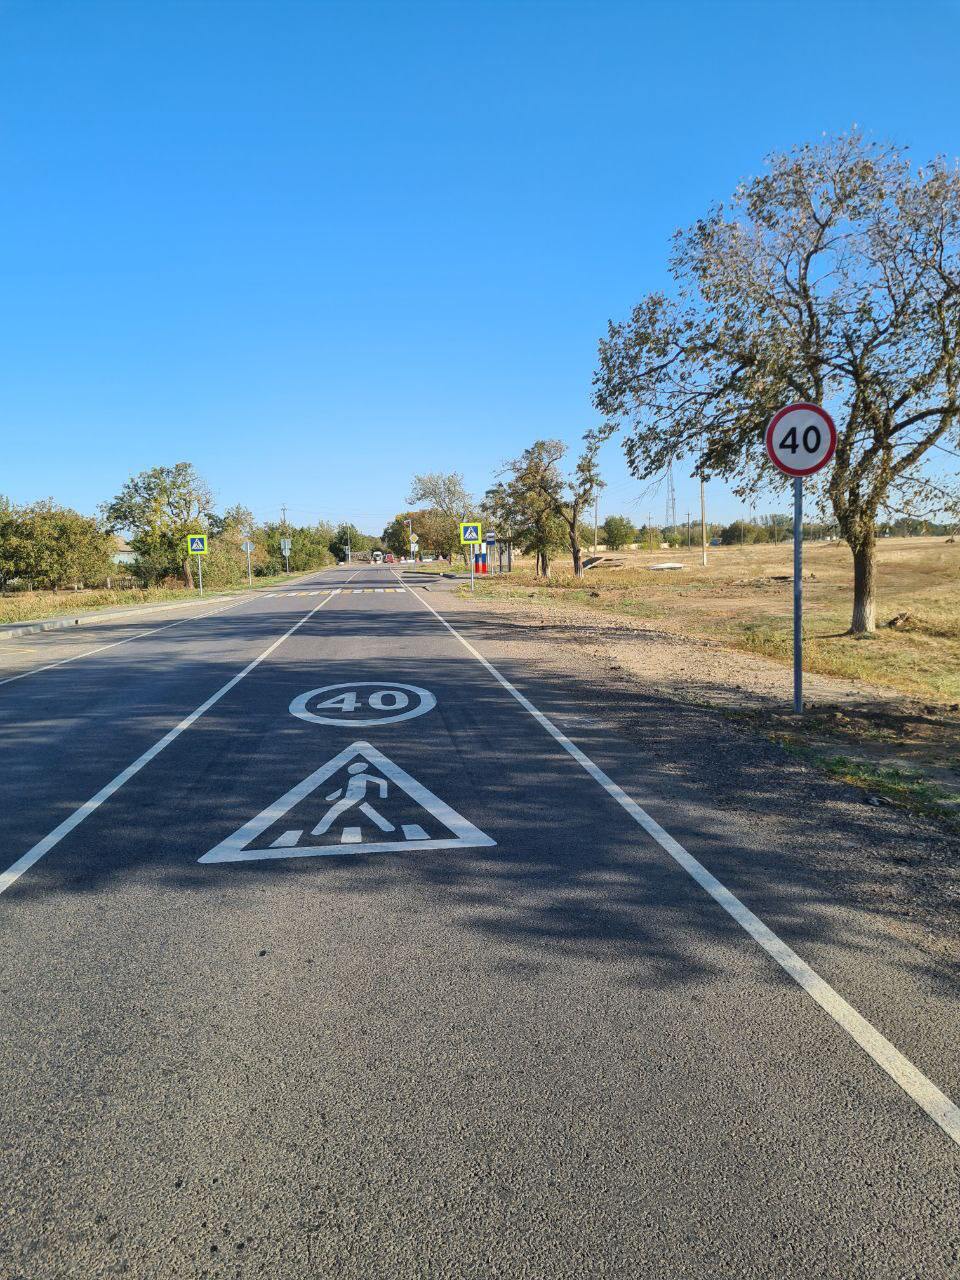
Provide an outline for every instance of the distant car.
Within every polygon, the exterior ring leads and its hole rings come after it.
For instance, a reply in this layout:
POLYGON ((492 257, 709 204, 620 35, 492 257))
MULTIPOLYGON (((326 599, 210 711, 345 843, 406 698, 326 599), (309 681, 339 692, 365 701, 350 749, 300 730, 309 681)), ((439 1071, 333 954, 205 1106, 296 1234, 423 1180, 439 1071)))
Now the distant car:
POLYGON ((421 559, 422 563, 432 563, 435 557, 429 556, 422 556, 421 559))
POLYGON ((394 554, 390 552, 386 552, 383 558, 385 563, 394 563, 395 559, 394 554))
POLYGON ((371 558, 372 563, 381 563, 383 559, 383 554, 379 551, 373 551, 371 558))

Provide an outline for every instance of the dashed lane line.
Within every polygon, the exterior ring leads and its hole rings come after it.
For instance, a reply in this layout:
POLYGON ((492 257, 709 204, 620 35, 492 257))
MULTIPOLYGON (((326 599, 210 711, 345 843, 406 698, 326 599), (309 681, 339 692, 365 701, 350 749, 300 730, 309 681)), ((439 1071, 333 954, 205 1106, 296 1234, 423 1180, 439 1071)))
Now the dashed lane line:
MULTIPOLYGON (((335 595, 343 592, 350 594, 389 593, 407 593, 408 587, 400 587, 374 588, 329 588, 335 595)), ((294 591, 288 592, 271 593, 263 597, 267 599, 299 597, 304 596, 315 596, 322 592, 314 591, 294 591)))
POLYGON ((327 596, 305 614, 297 622, 268 646, 265 650, 143 753, 68 817, 0 874, 0 896, 12 886, 19 878, 149 763, 247 676, 334 597, 331 591, 327 596))
POLYGON ((413 595, 540 725, 614 799, 661 848, 708 893, 789 976, 901 1087, 956 1144, 960 1146, 960 1108, 765 924, 660 825, 483 656, 424 598, 413 595))

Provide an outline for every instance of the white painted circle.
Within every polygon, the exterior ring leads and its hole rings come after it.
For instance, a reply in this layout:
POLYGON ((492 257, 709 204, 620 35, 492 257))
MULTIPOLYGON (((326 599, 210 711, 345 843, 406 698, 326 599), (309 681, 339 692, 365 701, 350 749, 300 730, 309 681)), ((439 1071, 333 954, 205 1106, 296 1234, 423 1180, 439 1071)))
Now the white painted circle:
POLYGON ((765 441, 767 452, 773 464, 785 474, 795 477, 803 477, 816 473, 832 459, 837 443, 837 432, 831 417, 822 407, 805 402, 787 406, 774 415, 766 430, 765 441))
POLYGON ((295 716, 309 722, 342 726, 350 729, 392 723, 417 717, 432 710, 436 704, 436 697, 426 689, 397 682, 396 681, 350 681, 314 689, 300 695, 290 703, 289 712, 295 716), (313 710, 309 709, 310 704, 319 701, 323 705, 313 710))

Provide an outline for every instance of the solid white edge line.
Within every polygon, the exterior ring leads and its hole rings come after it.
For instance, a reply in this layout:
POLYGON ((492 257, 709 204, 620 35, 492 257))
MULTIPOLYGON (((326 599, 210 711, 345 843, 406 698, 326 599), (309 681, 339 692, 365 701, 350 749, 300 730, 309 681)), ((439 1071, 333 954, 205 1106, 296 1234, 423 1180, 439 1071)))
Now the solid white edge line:
POLYGON ((960 1146, 960 1108, 732 893, 541 712, 482 655, 423 597, 413 595, 488 671, 593 779, 673 858, 836 1023, 902 1088, 956 1144, 960 1146))
MULTIPOLYGON (((239 599, 233 600, 223 608, 177 620, 154 628, 147 629, 120 640, 86 650, 82 653, 36 667, 9 677, 0 679, 0 687, 28 677, 132 642, 137 639, 164 631, 191 622, 217 616, 252 600, 269 598, 273 598, 248 589, 239 599)), ((156 606, 155 611, 187 607, 200 603, 197 601, 156 606)), ((129 615, 117 614, 113 618, 120 619, 129 615)), ((320 569, 321 573, 330 571, 320 569)), ((104 616, 103 622, 109 620, 104 616)))
POLYGON ((0 896, 8 889, 29 869, 163 750, 268 657, 333 597, 331 592, 266 649, 113 779, 4 871, 0 875, 0 896))

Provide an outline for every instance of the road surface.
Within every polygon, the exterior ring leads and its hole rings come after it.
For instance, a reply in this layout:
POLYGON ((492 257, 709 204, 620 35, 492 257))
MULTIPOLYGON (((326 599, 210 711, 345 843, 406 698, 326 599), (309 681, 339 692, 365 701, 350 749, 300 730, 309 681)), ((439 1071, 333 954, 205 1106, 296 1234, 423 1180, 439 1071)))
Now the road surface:
POLYGON ((802 790, 821 785, 784 772, 747 797, 741 781, 724 796, 706 782, 725 744, 684 736, 684 708, 641 699, 639 735, 628 733, 603 701, 509 656, 493 624, 458 603, 443 580, 367 566, 340 569, 163 626, 134 618, 0 648, 0 970, 3 1157, 0 1274, 6 1280, 112 1276, 169 1277, 951 1277, 960 1267, 960 1015, 949 964, 933 971, 844 890, 804 878, 801 837, 852 850, 881 827, 842 828, 802 790))

